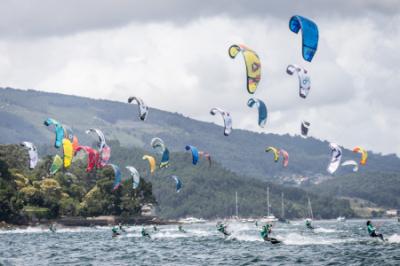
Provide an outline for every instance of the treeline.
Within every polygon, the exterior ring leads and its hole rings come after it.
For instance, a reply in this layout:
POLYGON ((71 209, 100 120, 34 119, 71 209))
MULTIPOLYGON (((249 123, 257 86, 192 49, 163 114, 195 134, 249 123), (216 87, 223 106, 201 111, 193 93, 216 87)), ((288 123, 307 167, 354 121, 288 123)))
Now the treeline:
MULTIPOLYGON (((212 123, 198 121, 176 113, 167 112, 151 107, 148 119, 144 122, 137 117, 137 106, 125 103, 94 99, 28 90, 0 89, 0 106, 5 107, 0 110, 0 134, 2 143, 15 143, 28 139, 35 140, 35 143, 48 144, 50 139, 54 137, 54 131, 43 126, 43 121, 48 117, 52 117, 70 126, 78 137, 81 143, 90 143, 94 138, 84 133, 88 128, 101 128, 107 139, 118 139, 122 145, 137 146, 150 150, 149 144, 151 139, 156 136, 162 138, 168 145, 171 151, 179 152, 184 150, 185 145, 190 144, 208 152, 225 167, 239 174, 257 178, 266 181, 294 184, 293 180, 297 175, 314 179, 330 175, 325 171, 330 159, 330 150, 327 141, 320 141, 314 137, 313 124, 310 130, 310 138, 304 139, 298 136, 258 133, 236 129, 227 138, 223 134, 223 128, 212 123), (264 152, 267 145, 285 149, 290 155, 289 167, 285 168, 271 158, 272 155, 264 152)), ((383 156, 369 151, 368 163, 360 171, 371 172, 376 171, 400 172, 400 160, 395 154, 383 156)), ((352 159, 358 160, 360 156, 347 149, 343 149, 343 160, 352 159)), ((340 167, 334 176, 340 176, 348 174, 351 170, 347 167, 340 167)), ((222 120, 218 117, 210 117, 210 120, 222 126, 222 120)), ((256 123, 256 113, 254 113, 254 123, 256 123)), ((186 110, 176 110, 182 113, 186 110)))
MULTIPOLYGON (((112 153, 110 162, 120 166, 124 181, 122 186, 112 193, 114 174, 110 167, 88 173, 85 172, 85 158, 75 160, 71 168, 60 172, 52 176, 48 174, 52 159, 50 155, 43 157, 35 170, 28 170, 28 153, 18 145, 0 145, 1 180, 0 185, 1 210, 0 219, 10 222, 23 221, 33 215, 39 218, 56 218, 62 216, 78 216, 119 215, 126 216, 139 215, 141 206, 146 203, 158 203, 158 214, 165 218, 176 218, 190 216, 208 218, 227 217, 235 214, 235 191, 239 194, 239 213, 241 217, 262 216, 267 214, 266 195, 267 186, 270 186, 270 199, 272 212, 279 217, 281 213, 281 192, 285 194, 285 213, 287 218, 301 218, 306 217, 307 196, 312 200, 315 218, 333 218, 341 215, 354 216, 348 201, 320 196, 295 188, 289 188, 238 175, 226 169, 214 160, 210 166, 208 161, 202 160, 195 167, 191 161, 191 153, 171 153, 170 167, 158 170, 150 175, 148 161, 142 160, 142 156, 149 153, 141 149, 121 147, 117 141, 111 141, 112 153), (129 165, 136 167, 142 176, 138 190, 132 190, 132 181, 125 167, 129 165), (183 182, 183 189, 177 194, 172 174, 179 176, 183 182)), ((56 150, 48 146, 47 148, 40 147, 42 154, 50 154, 56 150)), ((153 152, 149 154, 158 157, 153 152)))
POLYGON ((335 178, 327 181, 315 186, 311 187, 311 191, 315 193, 320 193, 329 196, 339 196, 352 197, 364 199, 383 207, 400 209, 400 173, 367 172, 361 174, 357 173, 335 178))
POLYGON ((132 191, 132 181, 128 179, 126 185, 113 192, 114 173, 109 167, 96 170, 90 173, 85 172, 85 158, 75 161, 70 169, 60 171, 54 175, 50 176, 49 169, 52 162, 52 156, 46 156, 41 159, 37 167, 33 170, 28 169, 29 161, 28 152, 18 145, 0 145, 0 220, 12 223, 25 223, 34 217, 40 219, 53 219, 62 216, 81 216, 85 217, 103 215, 133 216, 140 215, 142 205, 148 203, 156 203, 152 193, 151 183, 142 181, 138 189, 132 191))
MULTIPOLYGON (((272 212, 277 216, 281 216, 281 193, 284 192, 285 204, 285 213, 287 218, 302 218, 306 216, 307 196, 311 199, 316 218, 335 218, 340 215, 355 216, 347 200, 338 200, 331 197, 320 196, 312 193, 307 194, 304 190, 296 188, 282 186, 246 176, 241 176, 225 168, 218 162, 213 160, 210 166, 208 161, 202 158, 197 165, 192 165, 191 153, 170 153, 170 166, 165 169, 159 169, 152 174, 149 173, 148 162, 141 159, 144 154, 149 154, 155 156, 159 162, 161 157, 153 152, 150 153, 138 148, 121 147, 118 142, 110 142, 112 149, 112 156, 111 161, 121 166, 131 165, 137 168, 143 179, 152 183, 153 193, 158 203, 158 214, 165 218, 175 218, 193 216, 206 218, 227 217, 235 214, 235 191, 238 195, 239 215, 245 217, 267 215, 267 187, 270 186, 270 202, 272 212), (183 182, 183 188, 178 194, 175 190, 175 183, 171 176, 176 174, 183 182)), ((128 175, 125 169, 122 175, 128 175)))

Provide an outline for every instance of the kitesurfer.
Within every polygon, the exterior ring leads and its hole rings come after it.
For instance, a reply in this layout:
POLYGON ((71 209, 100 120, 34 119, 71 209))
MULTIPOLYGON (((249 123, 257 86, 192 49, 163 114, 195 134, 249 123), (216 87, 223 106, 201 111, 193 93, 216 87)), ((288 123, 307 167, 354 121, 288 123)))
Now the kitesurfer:
POLYGON ((144 227, 143 226, 141 231, 142 237, 144 237, 151 238, 150 234, 146 231, 144 227))
POLYGON ((217 226, 217 230, 225 236, 229 236, 231 234, 225 229, 227 229, 227 225, 226 225, 222 223, 218 223, 217 226))
POLYGON ((154 225, 153 224, 153 229, 156 233, 158 230, 158 228, 154 225))
POLYGON ((272 224, 268 224, 268 223, 261 227, 263 228, 261 229, 260 234, 264 241, 268 241, 270 240, 268 236, 269 236, 269 235, 272 231, 272 224))
POLYGON ((376 228, 372 225, 371 221, 368 220, 366 223, 368 232, 371 237, 379 237, 383 242, 384 240, 383 235, 381 233, 377 234, 376 232, 376 228))
POLYGON ((118 231, 118 227, 114 226, 112 229, 112 237, 116 237, 120 235, 120 233, 118 231))
POLYGON ((178 228, 179 232, 185 233, 187 232, 183 229, 182 225, 179 225, 178 228))
POLYGON ((306 227, 309 229, 313 230, 315 228, 312 226, 312 222, 311 219, 306 219, 305 222, 306 227))
POLYGON ((53 223, 49 225, 49 230, 53 233, 57 232, 56 231, 56 228, 54 224, 53 223))

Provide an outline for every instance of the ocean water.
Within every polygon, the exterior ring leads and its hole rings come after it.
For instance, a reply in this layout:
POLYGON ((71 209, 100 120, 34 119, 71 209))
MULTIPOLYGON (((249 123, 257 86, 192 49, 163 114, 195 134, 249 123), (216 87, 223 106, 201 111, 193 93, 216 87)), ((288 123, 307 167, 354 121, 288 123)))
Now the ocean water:
POLYGON ((141 226, 127 226, 124 234, 116 238, 111 238, 111 227, 72 228, 58 227, 56 233, 52 233, 45 227, 29 227, 25 229, 5 230, 0 230, 0 265, 208 265, 366 265, 400 265, 400 223, 392 220, 373 221, 388 240, 384 242, 369 237, 366 232, 365 220, 350 220, 345 222, 329 221, 313 221, 317 229, 310 231, 306 229, 302 221, 295 221, 290 224, 275 223, 272 236, 283 241, 281 244, 272 244, 262 241, 259 235, 259 229, 252 223, 228 222, 228 231, 232 232, 231 237, 225 238, 218 233, 215 226, 216 221, 211 221, 201 224, 188 224, 183 226, 187 233, 180 233, 176 225, 159 226, 159 232, 154 232, 151 226, 146 227, 151 235, 151 239, 145 239, 141 237, 141 226))

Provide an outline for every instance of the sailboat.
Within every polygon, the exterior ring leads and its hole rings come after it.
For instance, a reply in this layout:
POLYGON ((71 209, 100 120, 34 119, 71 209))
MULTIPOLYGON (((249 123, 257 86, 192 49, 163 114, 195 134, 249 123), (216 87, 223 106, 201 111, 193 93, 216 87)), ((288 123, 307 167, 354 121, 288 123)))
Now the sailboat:
POLYGON ((271 223, 276 222, 279 220, 271 213, 270 212, 269 192, 269 187, 267 187, 267 215, 266 217, 262 217, 260 220, 261 222, 266 223, 271 223))
MULTIPOLYGON (((344 222, 346 221, 346 217, 344 216, 339 216, 338 218, 337 216, 337 221, 340 222, 344 222)), ((341 195, 341 190, 342 186, 340 184, 338 193, 337 197, 339 198, 341 195)))
POLYGON ((308 220, 313 221, 314 217, 313 218, 313 213, 310 199, 308 196, 308 217, 305 219, 308 220))
POLYGON ((235 193, 235 216, 232 217, 232 219, 237 220, 239 220, 238 209, 238 199, 237 190, 235 193))
POLYGON ((342 216, 338 216, 340 217, 337 217, 337 221, 340 222, 345 222, 346 221, 346 217, 342 216))
POLYGON ((281 217, 277 220, 279 220, 279 222, 285 223, 289 223, 289 220, 288 220, 284 218, 285 216, 284 201, 284 194, 282 191, 281 196, 281 217))

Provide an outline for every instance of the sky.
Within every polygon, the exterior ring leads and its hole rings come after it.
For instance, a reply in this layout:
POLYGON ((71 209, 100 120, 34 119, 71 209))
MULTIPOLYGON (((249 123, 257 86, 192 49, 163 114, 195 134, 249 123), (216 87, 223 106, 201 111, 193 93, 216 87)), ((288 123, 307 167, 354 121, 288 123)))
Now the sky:
POLYGON ((230 112, 233 119, 233 127, 267 133, 299 135, 301 120, 311 122, 310 136, 337 143, 347 148, 359 146, 384 154, 393 153, 400 154, 400 95, 399 91, 400 79, 400 26, 400 1, 345 0, 333 1, 269 1, 263 0, 243 1, 211 0, 196 1, 188 0, 151 1, 113 0, 60 1, 48 0, 5 0, 0 2, 0 10, 4 10, 0 18, 0 86, 54 92, 126 102, 129 96, 140 96, 150 107, 178 113, 197 119, 222 125, 222 119, 210 115, 209 110, 215 106, 230 112), (317 22, 320 36, 318 50, 311 63, 304 61, 301 55, 301 36, 290 31, 287 24, 292 15, 302 15, 317 22), (262 68, 261 82, 255 95, 247 94, 245 67, 242 58, 230 59, 228 49, 231 44, 244 44, 257 52, 261 60, 262 68), (306 100, 298 97, 298 79, 286 73, 287 64, 297 64, 307 69, 311 76, 311 90, 306 100), (257 110, 247 107, 246 103, 252 95, 266 102, 269 113, 266 128, 257 127, 257 110))

